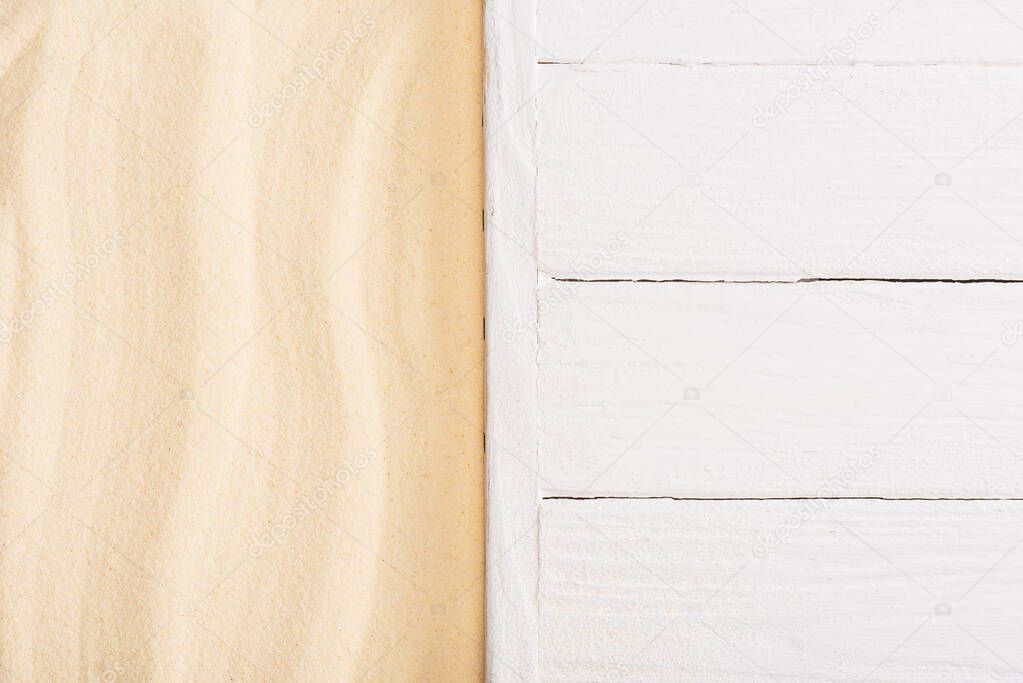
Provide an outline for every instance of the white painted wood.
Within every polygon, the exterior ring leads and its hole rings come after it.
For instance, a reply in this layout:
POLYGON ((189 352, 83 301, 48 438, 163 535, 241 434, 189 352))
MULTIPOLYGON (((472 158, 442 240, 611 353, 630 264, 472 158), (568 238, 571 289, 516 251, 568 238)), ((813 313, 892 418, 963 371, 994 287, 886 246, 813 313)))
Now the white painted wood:
POLYGON ((835 501, 817 510, 795 501, 545 501, 541 524, 541 636, 543 679, 554 681, 927 681, 1008 681, 1023 678, 1022 621, 1023 503, 943 501, 835 501), (769 549, 760 544, 785 527, 786 540, 769 549))
MULTIPOLYGON (((544 88, 539 109, 538 236, 541 266, 552 275, 577 278, 797 279, 802 277, 1021 278, 1023 269, 1023 67, 934 66, 838 67, 823 81, 814 80, 775 117, 756 115, 801 78, 799 67, 543 66, 538 77, 544 88)), ((726 3, 680 3, 688 8, 717 6, 726 3)))
POLYGON ((541 57, 545 61, 720 63, 812 63, 825 58, 862 62, 977 62, 998 63, 1023 61, 1023 5, 1009 0, 723 0, 708 1, 644 0, 545 0, 539 5, 541 57), (850 45, 850 33, 859 30, 862 38, 850 45))
POLYGON ((541 467, 545 492, 575 495, 664 495, 690 497, 863 496, 910 497, 1023 497, 1023 342, 1023 284, 846 282, 765 284, 649 283, 546 283, 541 290, 540 400, 542 408, 541 467))
POLYGON ((1023 7, 1003 0, 768 0, 488 0, 487 9, 488 455, 489 459, 488 670, 489 680, 909 680, 1020 680, 1019 627, 1023 501, 967 499, 1023 497, 1023 283, 853 282, 847 278, 1023 280, 1023 7), (683 500, 568 500, 598 496, 672 496, 683 500), (738 283, 640 282, 636 280, 742 280, 738 283), (814 500, 685 500, 797 497, 814 500), (543 276, 620 282, 557 282, 543 276))
POLYGON ((487 313, 488 385, 487 434, 488 504, 487 572, 487 680, 497 682, 538 680, 537 614, 538 529, 536 352, 536 298, 537 267, 532 248, 534 243, 535 123, 535 52, 532 40, 535 12, 532 0, 487 0, 485 14, 487 74, 485 120, 488 177, 486 185, 487 313))

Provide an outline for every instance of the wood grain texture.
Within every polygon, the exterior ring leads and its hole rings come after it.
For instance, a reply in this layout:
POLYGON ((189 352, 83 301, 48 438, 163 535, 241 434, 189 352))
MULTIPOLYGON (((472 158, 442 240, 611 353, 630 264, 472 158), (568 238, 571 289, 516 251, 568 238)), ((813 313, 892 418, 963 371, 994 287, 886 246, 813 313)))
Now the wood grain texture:
POLYGON ((485 226, 487 237, 487 430, 488 524, 487 547, 487 676, 493 682, 538 680, 537 568, 538 536, 537 513, 537 447, 538 435, 536 298, 535 213, 525 207, 535 207, 535 124, 534 3, 521 0, 493 0, 487 3, 486 32, 488 78, 486 92, 486 149, 488 169, 485 226))
POLYGON ((933 63, 938 62, 1023 62, 1023 44, 1020 40, 1023 8, 1006 0, 942 0, 923 2, 888 0, 723 0, 719 2, 680 2, 672 0, 545 0, 539 7, 540 59, 554 61, 622 62, 627 61, 687 63, 813 63, 828 56, 827 50, 841 48, 843 41, 873 17, 879 29, 843 57, 844 61, 933 63))
POLYGON ((1017 344, 1023 325, 1023 284, 985 284, 846 282, 782 284, 630 283, 547 283, 541 289, 540 395, 542 404, 541 469, 545 491, 565 494, 664 495, 690 497, 873 496, 1023 497, 1023 345, 1017 344))
POLYGON ((539 67, 543 89, 539 111, 537 214, 540 260, 549 274, 574 278, 798 279, 808 277, 1023 278, 1023 200, 1018 189, 1023 170, 1023 67, 933 66, 835 67, 826 79, 808 79, 800 67, 554 66, 539 67), (796 89, 787 103, 776 99, 791 87, 796 89))
POLYGON ((912 502, 836 501, 814 510, 797 501, 546 501, 541 510, 541 656, 544 680, 729 681, 1000 681, 1019 680, 1023 663, 1018 643, 1023 634, 1018 576, 1023 569, 1023 502, 916 501, 912 502), (784 527, 790 531, 770 549, 762 544, 784 527))
POLYGON ((491 653, 517 652, 541 680, 829 681, 1019 680, 1022 595, 1013 581, 1023 565, 1023 350, 1023 207, 1023 9, 1004 0, 723 0, 547 0, 492 3, 492 124, 508 113, 507 93, 539 93, 535 116, 488 151, 495 226, 508 225, 511 242, 491 233, 490 365, 497 381, 491 431, 505 434, 520 468, 505 459, 491 469, 491 531, 502 538, 537 508, 530 491, 541 494, 539 551, 518 553, 491 576, 491 653))

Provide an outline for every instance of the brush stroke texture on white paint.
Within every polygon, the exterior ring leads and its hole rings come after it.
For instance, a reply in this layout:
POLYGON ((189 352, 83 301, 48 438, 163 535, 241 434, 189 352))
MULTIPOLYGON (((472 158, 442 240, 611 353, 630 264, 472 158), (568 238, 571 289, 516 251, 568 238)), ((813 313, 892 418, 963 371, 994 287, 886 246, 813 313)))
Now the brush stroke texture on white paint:
POLYGON ((488 174, 485 221, 487 252, 487 459, 488 481, 487 588, 487 679, 496 683, 537 679, 537 480, 536 331, 506 337, 500 331, 516 328, 521 321, 535 320, 536 265, 533 254, 534 222, 534 200, 534 49, 528 32, 533 28, 532 4, 515 0, 490 0, 486 6, 485 26, 487 61, 485 121, 488 174))
POLYGON ((1017 680, 1023 667, 1019 657, 1023 500, 968 500, 1023 496, 1023 282, 799 282, 820 277, 951 280, 1023 279, 1023 8, 1003 0, 488 0, 488 455, 489 459, 488 664, 490 680, 892 680, 1017 680), (809 504, 814 512, 764 557, 755 549, 809 504), (848 50, 844 37, 866 24, 872 34, 848 50), (790 100, 780 116, 768 108, 787 92, 790 100), (824 59, 827 75, 806 74, 824 59))
POLYGON ((541 656, 543 681, 862 681, 1019 681, 1023 664, 1020 576, 1023 571, 1023 551, 1016 551, 1023 534, 1023 501, 835 501, 811 515, 802 514, 801 501, 559 501, 544 502, 541 520, 541 656), (771 552, 754 554, 759 542, 794 515, 805 519, 771 552))
POLYGON ((1023 272, 1023 67, 934 66, 840 67, 792 102, 784 116, 754 121, 755 114, 801 76, 798 67, 541 66, 539 79, 550 82, 542 93, 539 114, 538 236, 542 266, 555 276, 588 278, 797 279, 802 277, 1021 278, 1023 272), (585 266, 619 232, 630 238, 627 248, 595 269, 585 266))
POLYGON ((563 62, 730 63, 813 63, 825 57, 827 48, 839 48, 842 40, 874 15, 882 28, 856 48, 847 61, 896 63, 1023 63, 1023 6, 1010 0, 648 0, 544 0, 539 3, 539 52, 542 60, 563 62))
POLYGON ((1023 346, 1007 328, 1023 317, 1023 284, 844 282, 764 284, 588 283, 561 297, 555 293, 574 284, 549 282, 541 289, 541 300, 564 300, 551 308, 541 320, 540 397, 542 406, 541 471, 546 493, 696 496, 813 496, 844 471, 849 460, 877 451, 873 464, 842 489, 845 496, 1023 497, 1023 346))

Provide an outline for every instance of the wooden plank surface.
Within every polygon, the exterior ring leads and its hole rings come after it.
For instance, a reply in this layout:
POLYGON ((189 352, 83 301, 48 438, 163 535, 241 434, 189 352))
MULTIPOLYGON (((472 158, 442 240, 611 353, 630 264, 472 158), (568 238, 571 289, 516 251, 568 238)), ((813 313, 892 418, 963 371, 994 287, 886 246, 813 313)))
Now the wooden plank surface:
MULTIPOLYGON (((530 42, 537 97, 535 141, 525 121, 509 143, 493 142, 490 187, 499 189, 511 216, 536 216, 536 255, 524 220, 514 223, 520 273, 541 272, 534 310, 520 301, 490 320, 492 365, 502 371, 501 407, 515 418, 501 422, 526 468, 492 470, 492 495, 504 496, 490 526, 503 532, 528 516, 523 490, 539 484, 539 563, 523 551, 489 585, 509 619, 491 653, 538 647, 541 680, 894 681, 1023 679, 1018 644, 1023 528, 1023 282, 1023 153, 1023 9, 1001 0, 724 0, 547 0, 516 11, 499 5, 491 16, 511 36, 530 42), (533 596, 511 572, 530 579, 539 566, 539 638, 524 637, 533 596), (537 374, 516 364, 538 334, 537 374), (517 196, 526 162, 535 161, 536 185, 517 196), (538 407, 539 457, 532 461, 530 418, 538 407), (495 487, 494 472, 517 488, 495 487), (517 147, 528 137, 535 153, 517 147)), ((493 269, 492 289, 506 295, 512 273, 493 269)), ((519 61, 501 76, 523 84, 519 61)))
POLYGON ((545 681, 605 681, 1000 681, 1019 680, 1023 668, 1020 575, 1023 570, 1023 502, 905 501, 835 501, 816 509, 806 501, 596 501, 545 501, 541 515, 541 659, 545 681))
POLYGON ((487 534, 487 680, 496 683, 538 680, 537 568, 538 537, 537 518, 537 442, 538 438, 536 301, 537 268, 534 252, 522 246, 535 243, 535 213, 522 208, 535 206, 535 81, 533 29, 535 6, 522 0, 491 0, 485 15, 488 74, 485 103, 486 157, 489 170, 486 187, 487 315, 484 328, 487 345, 487 424, 486 428, 488 517, 487 534))
POLYGON ((762 284, 682 283, 546 283, 540 291, 541 476, 545 491, 573 495, 663 495, 689 497, 860 496, 1023 497, 1023 383, 1023 284, 846 282, 762 284))
POLYGON ((1023 67, 933 66, 837 67, 826 80, 809 80, 806 91, 798 89, 804 72, 798 67, 556 66, 541 66, 538 155, 538 239, 542 266, 553 275, 578 278, 796 279, 808 277, 1023 278, 1023 199, 1018 188, 1023 172, 1023 67), (777 99, 792 86, 799 91, 786 101, 777 99))
POLYGON ((979 62, 998 63, 1023 61, 1023 6, 1008 0, 727 0, 700 2, 671 0, 547 0, 539 6, 539 53, 542 60, 577 62, 610 62, 633 61, 685 63, 719 62, 762 63, 814 63, 838 50, 842 61, 935 63, 940 62, 979 62))

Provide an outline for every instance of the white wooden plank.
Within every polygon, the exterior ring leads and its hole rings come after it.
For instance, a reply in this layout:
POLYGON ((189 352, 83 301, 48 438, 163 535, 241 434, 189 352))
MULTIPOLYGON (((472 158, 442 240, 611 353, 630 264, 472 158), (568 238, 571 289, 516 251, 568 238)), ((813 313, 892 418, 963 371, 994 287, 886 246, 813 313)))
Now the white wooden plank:
POLYGON ((542 484, 548 493, 766 497, 796 495, 1002 497, 1023 496, 1023 346, 1023 284, 847 282, 766 284, 678 283, 547 283, 541 289, 540 399, 542 484))
POLYGON ((834 501, 818 510, 801 501, 545 501, 541 520, 541 657, 544 680, 569 681, 899 681, 1008 681, 1023 678, 1022 621, 1023 502, 939 501, 834 501), (767 550, 760 544, 785 527, 786 540, 767 550))
POLYGON ((983 62, 998 63, 1023 61, 1023 5, 1005 0, 729 0, 698 2, 668 0, 546 0, 540 4, 540 59, 553 61, 590 62, 637 61, 683 63, 725 62, 754 63, 814 63, 819 60, 928 63, 939 62, 983 62))
MULTIPOLYGON (((1023 87, 1023 67, 933 66, 837 67, 826 80, 810 80, 805 91, 799 88, 802 70, 798 67, 558 66, 540 66, 541 94, 538 147, 538 238, 542 268, 557 276, 583 278, 796 279, 806 277, 1023 278, 1023 87), (798 90, 781 114, 757 116, 792 85, 798 90)), ((726 3, 684 3, 708 7, 726 3)))
POLYGON ((522 247, 535 242, 535 54, 534 50, 535 6, 533 0, 488 0, 485 11, 485 34, 487 69, 485 118, 487 175, 485 220, 487 259, 487 468, 488 472, 487 597, 487 680, 497 683, 538 679, 537 608, 538 522, 536 357, 537 339, 535 324, 512 336, 494 333, 503 329, 519 329, 520 321, 536 320, 537 265, 532 250, 522 247))

